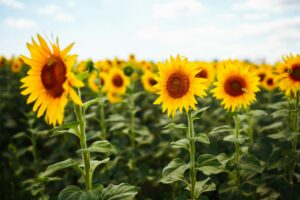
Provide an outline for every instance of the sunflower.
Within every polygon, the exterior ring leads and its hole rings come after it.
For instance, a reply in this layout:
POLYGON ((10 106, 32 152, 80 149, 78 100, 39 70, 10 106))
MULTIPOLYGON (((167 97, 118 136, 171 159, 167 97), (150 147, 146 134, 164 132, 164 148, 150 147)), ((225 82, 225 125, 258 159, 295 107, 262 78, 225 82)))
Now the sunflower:
POLYGON ((199 71, 196 75, 196 77, 205 79, 205 82, 208 87, 214 80, 215 76, 214 70, 215 72, 214 66, 212 64, 203 62, 198 62, 194 64, 196 65, 196 67, 199 71))
POLYGON ((123 94, 125 94, 127 87, 129 84, 129 78, 126 76, 125 75, 122 70, 116 67, 114 67, 110 69, 109 74, 108 72, 107 83, 103 88, 104 91, 112 91, 116 93, 123 94))
POLYGON ((287 56, 283 58, 285 66, 287 67, 287 70, 278 76, 280 76, 280 79, 278 85, 281 90, 288 96, 296 96, 296 94, 299 90, 300 92, 300 55, 298 54, 295 56, 291 54, 290 56, 287 56))
POLYGON ((263 64, 263 65, 257 67, 256 72, 256 73, 259 78, 260 83, 263 83, 264 82, 267 75, 268 74, 272 72, 272 68, 268 65, 263 64))
POLYGON ((102 88, 101 91, 104 92, 106 92, 102 89, 105 88, 105 85, 107 81, 107 74, 103 72, 100 72, 99 76, 97 72, 92 72, 94 73, 91 73, 88 79, 88 84, 91 89, 95 92, 99 92, 100 87, 102 88))
POLYGON ((121 102, 122 100, 122 96, 118 93, 114 91, 109 91, 107 94, 107 95, 109 102, 114 104, 115 103, 121 102))
POLYGON ((20 87, 25 89, 20 93, 24 95, 29 95, 27 103, 35 102, 33 109, 35 113, 38 109, 37 116, 41 117, 46 110, 45 118, 47 123, 51 125, 62 124, 64 115, 64 109, 69 96, 73 102, 79 105, 83 104, 72 86, 81 87, 84 85, 81 81, 77 80, 73 73, 72 74, 71 69, 74 64, 76 59, 76 55, 68 55, 73 45, 73 43, 68 46, 63 50, 60 50, 57 39, 56 43, 51 43, 52 51, 49 47, 45 40, 38 34, 37 36, 39 44, 32 38, 32 44, 26 44, 31 54, 31 59, 25 56, 21 56, 24 62, 30 66, 27 76, 20 81, 24 84, 20 87))
POLYGON ((195 105, 197 104, 195 97, 195 95, 200 96, 204 96, 206 87, 204 83, 205 81, 204 79, 196 77, 196 74, 199 72, 193 64, 190 64, 186 58, 183 58, 178 55, 176 58, 172 57, 164 63, 158 63, 159 76, 157 79, 157 83, 155 87, 158 91, 159 96, 153 104, 162 104, 163 113, 167 110, 168 116, 172 115, 174 117, 178 108, 182 112, 183 107, 187 112, 191 106, 194 109, 196 109, 195 105))
POLYGON ((221 104, 225 107, 224 108, 232 111, 233 113, 237 108, 244 107, 248 107, 252 102, 256 100, 255 92, 259 91, 258 84, 259 86, 259 78, 256 74, 252 72, 246 67, 235 61, 227 61, 224 67, 218 69, 220 70, 217 77, 217 81, 214 85, 216 86, 212 91, 217 99, 223 100, 221 104))
POLYGON ((144 89, 149 92, 152 93, 158 92, 156 91, 158 90, 154 87, 157 83, 155 74, 150 71, 144 71, 146 72, 142 75, 141 80, 143 84, 144 89))
POLYGON ((12 60, 12 63, 11 68, 12 72, 17 73, 21 71, 23 64, 23 60, 20 58, 15 59, 17 60, 12 60))
POLYGON ((262 84, 264 86, 262 87, 269 91, 274 90, 276 88, 277 78, 272 72, 270 73, 268 73, 265 78, 262 84))

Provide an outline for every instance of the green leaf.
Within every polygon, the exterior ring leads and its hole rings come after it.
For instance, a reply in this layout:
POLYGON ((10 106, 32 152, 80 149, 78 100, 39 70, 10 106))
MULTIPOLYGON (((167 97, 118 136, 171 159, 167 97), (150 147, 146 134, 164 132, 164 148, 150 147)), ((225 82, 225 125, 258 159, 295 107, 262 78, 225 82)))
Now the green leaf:
POLYGON ((209 106, 205 107, 204 107, 196 111, 192 112, 192 120, 195 120, 201 118, 202 114, 211 107, 209 106))
POLYGON ((224 141, 231 142, 233 143, 238 142, 239 144, 243 144, 248 138, 248 136, 245 136, 240 134, 238 138, 236 139, 234 135, 228 135, 223 138, 224 141))
POLYGON ((110 122, 125 122, 126 120, 126 119, 123 115, 117 114, 113 114, 109 116, 109 118, 105 121, 110 122))
POLYGON ((29 136, 24 132, 20 132, 14 135, 13 136, 14 139, 18 139, 24 137, 29 138, 29 136))
POLYGON ((197 160, 197 169, 201 171, 206 175, 217 174, 223 171, 224 171, 223 165, 220 163, 216 156, 209 154, 202 154, 204 155, 200 155, 197 160))
POLYGON ((80 149, 76 152, 78 153, 89 152, 106 153, 111 153, 116 151, 114 147, 111 143, 106 140, 101 140, 103 141, 97 141, 91 144, 91 146, 86 149, 80 149))
POLYGON ((182 160, 178 158, 177 158, 173 160, 163 169, 162 176, 162 177, 159 182, 161 182, 165 184, 169 184, 174 182, 177 181, 184 180, 184 175, 185 171, 189 168, 189 165, 187 164, 182 160))
POLYGON ((76 186, 70 185, 72 186, 68 186, 65 188, 59 193, 58 200, 96 200, 100 199, 101 196, 102 186, 89 191, 80 190, 82 189, 77 186, 76 186))
POLYGON ((171 142, 172 147, 174 148, 178 148, 187 149, 185 150, 189 151, 189 142, 187 138, 183 139, 181 139, 177 141, 173 142, 171 142))
POLYGON ((67 129, 72 129, 76 131, 78 128, 79 122, 75 121, 77 122, 74 122, 66 123, 60 126, 56 127, 51 130, 51 132, 54 132, 67 129))
POLYGON ((260 132, 265 132, 263 131, 269 130, 276 129, 283 126, 283 122, 276 122, 270 125, 266 126, 265 126, 260 129, 260 132))
POLYGON ((214 183, 211 183, 207 184, 207 182, 211 179, 209 178, 204 179, 206 180, 201 181, 197 181, 195 186, 196 194, 196 198, 197 198, 205 192, 213 191, 217 188, 216 187, 214 183))
POLYGON ((255 173, 262 173, 264 169, 263 168, 258 159, 252 155, 248 154, 246 154, 240 159, 239 164, 243 170, 247 170, 255 173))
POLYGON ((119 123, 115 123, 111 126, 110 131, 113 132, 111 131, 116 131, 122 129, 123 129, 128 126, 126 123, 122 122, 117 122, 119 123))
POLYGON ((218 134, 220 133, 231 132, 232 130, 232 128, 231 127, 227 125, 223 125, 223 126, 216 127, 213 129, 208 134, 209 136, 213 136, 218 134))
POLYGON ((269 138, 277 140, 278 139, 284 139, 288 136, 285 134, 285 131, 283 131, 276 133, 272 134, 268 134, 267 137, 269 137, 269 138))
POLYGON ((85 113, 88 108, 92 105, 101 101, 104 102, 106 98, 104 97, 100 97, 102 98, 96 98, 88 101, 83 104, 83 112, 85 113))
POLYGON ((76 76, 77 78, 78 79, 82 81, 86 79, 86 77, 87 79, 89 75, 89 71, 85 71, 81 73, 76 76))
POLYGON ((102 164, 107 163, 110 159, 111 158, 107 158, 105 159, 100 161, 96 160, 92 160, 91 163, 91 174, 93 175, 94 172, 97 167, 102 164))
POLYGON ((173 128, 182 129, 187 129, 186 125, 182 123, 180 124, 170 123, 163 128, 165 129, 173 128))
POLYGON ((102 194, 101 200, 133 200, 136 195, 138 192, 138 187, 130 185, 126 183, 122 183, 118 185, 113 185, 111 184, 107 187, 103 189, 102 194))
POLYGON ((250 112, 252 116, 253 115, 255 117, 264 117, 268 116, 268 113, 267 112, 263 110, 257 110, 259 109, 255 110, 251 110, 250 112))
POLYGON ((274 119, 282 117, 286 118, 289 114, 289 110, 287 109, 279 109, 281 110, 277 110, 270 115, 274 118, 274 119))
POLYGON ((78 161, 74 161, 74 160, 70 158, 68 159, 67 159, 63 161, 53 164, 47 167, 46 171, 42 172, 39 176, 43 177, 44 176, 48 176, 59 170, 60 170, 71 167, 78 167, 80 162, 78 161))
POLYGON ((55 131, 49 136, 52 137, 57 136, 65 134, 70 134, 74 135, 79 138, 80 138, 79 133, 78 135, 78 131, 77 133, 74 129, 71 129, 67 130, 63 130, 55 131))
POLYGON ((197 134, 197 136, 193 139, 197 142, 198 142, 206 144, 210 144, 210 142, 208 136, 204 133, 201 133, 197 134))

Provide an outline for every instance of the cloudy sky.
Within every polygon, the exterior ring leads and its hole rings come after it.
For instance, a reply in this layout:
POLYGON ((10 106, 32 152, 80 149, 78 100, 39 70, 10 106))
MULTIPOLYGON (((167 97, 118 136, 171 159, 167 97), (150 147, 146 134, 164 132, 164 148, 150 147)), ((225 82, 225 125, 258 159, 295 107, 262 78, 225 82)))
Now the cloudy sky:
POLYGON ((264 59, 268 62, 273 62, 280 59, 282 55, 290 53, 300 53, 300 0, 169 0, 91 0, 87 1, 81 0, 38 0, 0 0, 0 54, 8 56, 22 54, 28 55, 25 44, 38 32, 51 41, 58 35, 62 46, 75 41, 73 52, 83 59, 88 58, 98 59, 118 57, 125 58, 131 53, 135 53, 138 58, 142 59, 162 60, 173 54, 181 54, 192 60, 197 59, 205 60, 235 58, 244 59, 250 59, 257 62, 264 59))

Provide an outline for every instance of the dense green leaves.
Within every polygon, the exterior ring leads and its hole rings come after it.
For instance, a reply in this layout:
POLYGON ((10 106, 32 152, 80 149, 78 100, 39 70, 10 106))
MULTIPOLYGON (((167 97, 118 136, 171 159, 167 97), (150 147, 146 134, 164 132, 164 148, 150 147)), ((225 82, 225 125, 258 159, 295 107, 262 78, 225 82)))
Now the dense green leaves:
POLYGON ((177 181, 184 180, 184 174, 187 169, 188 169, 189 165, 179 158, 177 158, 173 160, 163 169, 162 175, 162 179, 161 177, 160 182, 167 184, 173 183, 173 182, 177 181))
POLYGON ((128 184, 124 183, 117 185, 112 185, 112 184, 107 187, 103 189, 100 200, 133 200, 135 196, 138 192, 139 188, 135 186, 132 186, 128 184))
POLYGON ((204 155, 200 155, 197 160, 197 169, 204 173, 206 175, 217 174, 223 171, 224 170, 223 166, 219 161, 216 156, 209 154, 202 154, 204 155))

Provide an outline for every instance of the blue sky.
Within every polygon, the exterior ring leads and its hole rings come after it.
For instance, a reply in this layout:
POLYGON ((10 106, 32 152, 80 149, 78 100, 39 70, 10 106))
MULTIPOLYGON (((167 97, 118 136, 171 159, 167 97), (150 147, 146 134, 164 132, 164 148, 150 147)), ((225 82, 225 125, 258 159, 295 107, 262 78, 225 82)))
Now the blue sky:
POLYGON ((72 52, 78 54, 81 59, 89 58, 96 59, 112 58, 116 56, 122 58, 127 58, 130 53, 134 53, 138 59, 163 60, 171 55, 180 54, 192 60, 200 59, 205 60, 236 58, 243 59, 250 59, 257 62, 264 60, 268 62, 274 62, 281 59, 281 56, 290 53, 300 53, 300 0, 294 0, 165 0, 91 0, 87 1, 81 0, 47 1, 19 0, 0 0, 0 54, 7 56, 22 54, 28 55, 25 44, 38 32, 51 41, 58 35, 62 47, 75 40, 75 45, 72 52))

